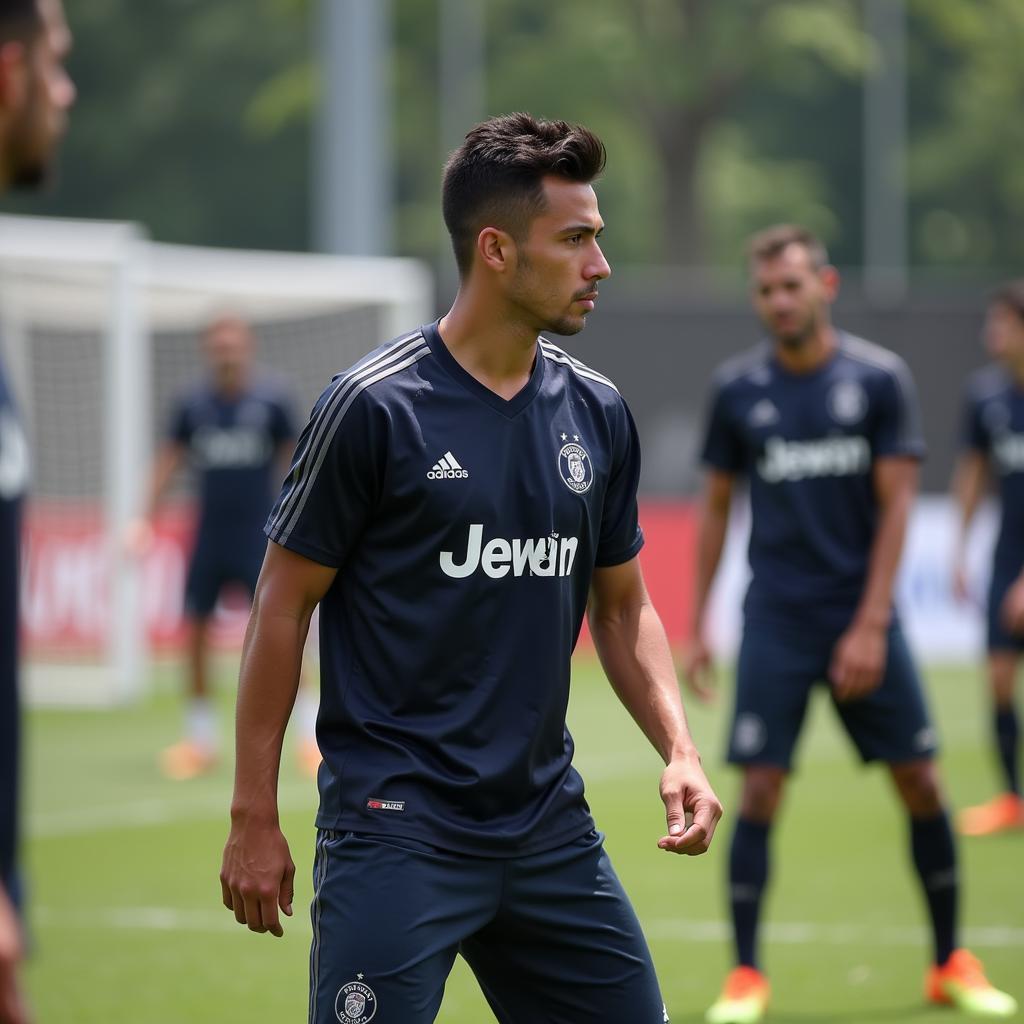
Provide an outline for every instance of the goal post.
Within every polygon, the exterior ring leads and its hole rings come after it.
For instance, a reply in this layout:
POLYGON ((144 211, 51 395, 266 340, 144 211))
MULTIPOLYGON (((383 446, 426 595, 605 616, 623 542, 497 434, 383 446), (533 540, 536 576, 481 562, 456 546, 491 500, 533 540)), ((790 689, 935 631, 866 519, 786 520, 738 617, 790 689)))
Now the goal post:
MULTIPOLYGON (((330 377, 378 344, 432 317, 434 300, 431 273, 418 261, 206 248, 155 243, 133 224, 0 216, 0 345, 32 451, 33 479, 27 504, 22 586, 26 694, 37 702, 79 704, 118 702, 139 696, 148 684, 147 656, 180 642, 180 611, 191 496, 187 478, 176 483, 166 532, 159 534, 157 548, 140 563, 127 556, 123 544, 126 528, 140 510, 153 448, 163 435, 173 397, 203 375, 198 336, 212 317, 229 312, 249 321, 257 338, 257 361, 290 391, 300 422, 330 377)), ((225 613, 219 635, 223 643, 238 642, 238 618, 225 613)))

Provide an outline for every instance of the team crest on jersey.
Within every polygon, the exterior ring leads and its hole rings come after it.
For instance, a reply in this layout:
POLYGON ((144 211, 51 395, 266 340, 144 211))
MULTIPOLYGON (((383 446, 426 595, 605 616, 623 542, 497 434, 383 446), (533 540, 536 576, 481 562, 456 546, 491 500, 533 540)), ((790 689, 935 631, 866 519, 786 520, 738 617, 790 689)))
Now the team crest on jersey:
POLYGON ((1000 400, 985 403, 981 414, 984 424, 991 433, 996 434, 1009 430, 1011 419, 1011 413, 1007 404, 1000 400))
POLYGON ((579 443, 571 442, 563 446, 559 453, 558 460, 560 476, 569 489, 578 494, 584 494, 591 486, 594 478, 592 462, 588 453, 579 443))
POLYGON ((857 382, 850 380, 844 380, 835 384, 830 391, 827 398, 827 407, 830 414, 837 423, 847 425, 856 423, 863 419, 868 407, 868 399, 863 387, 857 382))
POLYGON ((373 1019, 376 1013, 377 1005, 377 1000, 373 990, 360 981, 354 981, 343 986, 338 992, 335 1003, 335 1011, 337 1019, 342 1024, 365 1024, 373 1019))

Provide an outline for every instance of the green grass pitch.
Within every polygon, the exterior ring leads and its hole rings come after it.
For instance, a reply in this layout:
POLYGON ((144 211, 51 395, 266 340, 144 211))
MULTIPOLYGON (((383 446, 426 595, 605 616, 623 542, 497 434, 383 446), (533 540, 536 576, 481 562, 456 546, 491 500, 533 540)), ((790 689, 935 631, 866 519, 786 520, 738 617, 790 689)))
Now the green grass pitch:
MULTIPOLYGON (((180 716, 173 671, 162 669, 152 698, 135 707, 103 712, 35 711, 28 718, 26 846, 34 952, 27 977, 40 1024, 299 1022, 305 1020, 314 787, 287 757, 281 780, 282 821, 299 871, 295 913, 282 940, 247 933, 220 904, 218 873, 231 785, 230 765, 195 783, 168 783, 158 776, 155 757, 161 746, 175 739, 180 716)), ((820 692, 808 720, 798 768, 773 845, 774 884, 768 896, 765 960, 776 992, 770 1019, 779 1024, 831 1022, 913 1024, 957 1018, 923 1006, 920 986, 929 951, 921 901, 911 872, 904 824, 882 771, 861 769, 820 692)), ((728 847, 728 817, 707 857, 678 859, 655 848, 664 826, 658 792, 659 763, 590 660, 576 665, 570 720, 590 803, 614 861, 648 933, 673 1024, 700 1021, 731 961, 723 910, 723 877, 728 847)), ((992 978, 1024 998, 1024 838, 1024 834, 962 842, 964 938, 984 960, 992 978)), ((987 711, 978 672, 929 671, 928 684, 944 745, 944 777, 957 807, 988 795, 995 777, 985 739, 987 711)), ((735 801, 737 777, 720 762, 726 699, 713 709, 690 706, 692 727, 729 816, 735 801)), ((466 967, 458 961, 438 1020, 447 1024, 484 1024, 493 1020, 466 967)), ((234 675, 227 664, 220 677, 227 742, 234 675)))

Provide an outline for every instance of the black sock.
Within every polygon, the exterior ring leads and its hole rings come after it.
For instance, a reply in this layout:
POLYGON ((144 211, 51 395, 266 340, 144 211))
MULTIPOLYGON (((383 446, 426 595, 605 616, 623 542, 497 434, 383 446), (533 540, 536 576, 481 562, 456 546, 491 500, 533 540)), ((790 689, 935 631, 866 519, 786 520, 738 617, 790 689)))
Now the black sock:
POLYGON ((738 818, 731 842, 729 866, 730 901, 738 964, 757 968, 756 947, 761 900, 768 874, 768 840, 770 825, 738 818))
POLYGON ((1004 773, 1008 790, 1020 796, 1019 763, 1019 743, 1020 733, 1018 719, 1014 705, 1011 704, 1004 708, 996 707, 994 719, 996 744, 1000 764, 1004 773))
POLYGON ((932 923, 935 949, 935 963, 943 965, 955 948, 958 902, 958 876, 955 845, 948 815, 944 812, 937 817, 929 819, 911 819, 911 845, 914 864, 921 881, 932 923))

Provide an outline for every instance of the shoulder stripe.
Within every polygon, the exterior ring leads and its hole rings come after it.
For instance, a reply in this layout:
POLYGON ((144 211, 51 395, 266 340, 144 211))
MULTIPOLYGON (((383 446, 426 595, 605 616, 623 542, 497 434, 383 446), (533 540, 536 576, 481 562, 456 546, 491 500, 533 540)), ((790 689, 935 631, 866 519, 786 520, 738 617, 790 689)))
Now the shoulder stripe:
POLYGON ((567 366, 580 376, 604 385, 619 393, 616 385, 608 378, 589 367, 557 346, 542 337, 539 340, 541 350, 544 356, 550 360, 567 366))
POLYGON ((769 347, 762 343, 725 361, 714 371, 714 383, 720 388, 768 366, 772 352, 769 347))
POLYGON ((902 416, 902 442, 914 441, 914 428, 916 405, 915 388, 912 375, 906 363, 899 355, 876 344, 844 332, 842 349, 853 360, 872 367, 885 373, 893 380, 903 408, 908 415, 902 416))
POLYGON ((376 356, 336 379, 330 396, 320 409, 290 475, 290 483, 269 531, 270 538, 282 544, 286 541, 309 496, 312 483, 319 472, 333 437, 346 413, 360 393, 371 385, 408 367, 431 352, 422 335, 418 332, 407 339, 401 339, 376 356))

